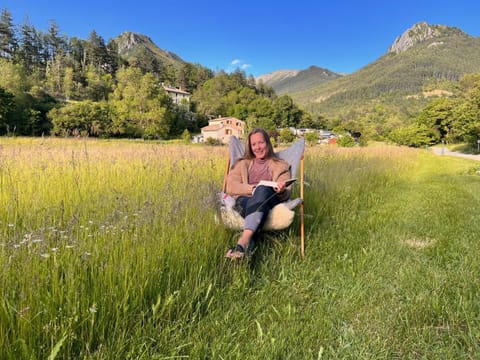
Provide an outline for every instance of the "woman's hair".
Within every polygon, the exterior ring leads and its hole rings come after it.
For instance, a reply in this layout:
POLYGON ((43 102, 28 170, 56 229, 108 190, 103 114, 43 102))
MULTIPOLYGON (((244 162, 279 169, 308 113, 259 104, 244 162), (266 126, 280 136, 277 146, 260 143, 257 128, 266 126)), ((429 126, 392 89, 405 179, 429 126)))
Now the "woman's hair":
POLYGON ((271 141, 269 136, 265 130, 261 128, 254 128, 249 134, 247 138, 245 153, 244 159, 252 159, 256 158, 251 148, 251 136, 254 134, 261 133, 263 136, 265 140, 267 147, 266 154, 265 158, 269 159, 272 158, 276 158, 271 141))

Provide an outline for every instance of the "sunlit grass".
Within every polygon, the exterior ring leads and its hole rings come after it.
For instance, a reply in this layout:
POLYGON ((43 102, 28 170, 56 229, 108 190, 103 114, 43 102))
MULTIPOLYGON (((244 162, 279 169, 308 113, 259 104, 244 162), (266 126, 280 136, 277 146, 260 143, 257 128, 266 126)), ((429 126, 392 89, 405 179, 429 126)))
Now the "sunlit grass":
POLYGON ((12 351, 23 350, 28 358, 30 350, 44 353, 66 335, 62 351, 89 354, 109 338, 124 337, 147 317, 169 320, 191 315, 191 308, 197 299, 210 296, 212 287, 221 277, 214 273, 220 260, 208 254, 222 243, 223 230, 213 223, 213 191, 221 181, 222 171, 219 164, 225 149, 173 146, 123 142, 107 142, 82 140, 70 141, 49 139, 2 141, 1 195, 0 220, 2 227, 2 262, 6 276, 2 278, 4 293, 2 320, 7 321, 1 335, 2 348, 12 351))
POLYGON ((305 163, 306 175, 305 209, 306 233, 306 258, 300 257, 298 219, 288 231, 266 235, 251 261, 235 265, 223 258, 226 249, 238 236, 215 222, 215 192, 221 188, 225 163, 226 147, 187 146, 122 140, 0 139, 0 263, 2 267, 0 307, 0 358, 15 359, 48 358, 142 359, 187 357, 196 358, 367 358, 474 358, 479 351, 478 300, 478 234, 480 230, 480 178, 474 170, 478 165, 472 160, 434 156, 431 152, 386 146, 347 149, 325 146, 307 148, 305 163))

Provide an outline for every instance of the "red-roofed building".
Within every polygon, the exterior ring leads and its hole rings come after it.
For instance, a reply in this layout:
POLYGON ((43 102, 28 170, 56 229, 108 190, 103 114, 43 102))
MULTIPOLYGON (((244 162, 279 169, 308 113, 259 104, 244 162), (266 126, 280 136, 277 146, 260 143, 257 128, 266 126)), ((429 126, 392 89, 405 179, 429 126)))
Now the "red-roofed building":
POLYGON ((218 139, 224 143, 228 143, 231 136, 235 136, 239 138, 243 138, 245 130, 245 122, 236 118, 232 117, 223 117, 209 120, 209 124, 201 129, 201 132, 205 141, 207 138, 218 139))

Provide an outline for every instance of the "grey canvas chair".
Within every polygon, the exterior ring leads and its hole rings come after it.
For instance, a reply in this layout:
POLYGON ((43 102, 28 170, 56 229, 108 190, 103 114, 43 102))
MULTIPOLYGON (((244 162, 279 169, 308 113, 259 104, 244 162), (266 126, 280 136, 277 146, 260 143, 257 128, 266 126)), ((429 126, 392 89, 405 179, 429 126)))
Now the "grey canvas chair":
MULTIPOLYGON (((300 186, 299 197, 292 199, 277 205, 271 210, 263 229, 268 231, 271 230, 281 230, 287 228, 292 224, 295 213, 294 209, 299 207, 300 223, 300 241, 301 255, 304 256, 304 159, 305 139, 301 138, 289 147, 277 153, 278 156, 290 164, 291 177, 298 177, 298 181, 291 186, 300 186)), ((229 148, 222 189, 222 195, 226 190, 226 184, 229 171, 239 158, 243 157, 245 153, 245 144, 233 135, 229 142, 229 148)), ((243 217, 230 206, 221 203, 220 210, 220 215, 223 222, 226 226, 232 229, 243 229, 244 221, 243 217)))

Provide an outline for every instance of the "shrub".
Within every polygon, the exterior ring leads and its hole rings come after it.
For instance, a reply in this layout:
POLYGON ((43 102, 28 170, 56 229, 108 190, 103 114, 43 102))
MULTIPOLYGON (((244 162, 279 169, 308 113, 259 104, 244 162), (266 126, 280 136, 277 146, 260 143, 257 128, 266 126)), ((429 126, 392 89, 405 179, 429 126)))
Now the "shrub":
POLYGON ((349 135, 343 135, 337 139, 337 144, 342 147, 351 147, 355 146, 355 142, 353 138, 349 135))
POLYGON ((220 139, 216 139, 209 137, 205 139, 205 143, 206 145, 215 146, 219 146, 223 145, 222 141, 220 139))
POLYGON ((285 128, 285 129, 280 130, 279 135, 279 140, 282 142, 286 143, 290 143, 294 140, 295 136, 294 135, 289 129, 285 128))

